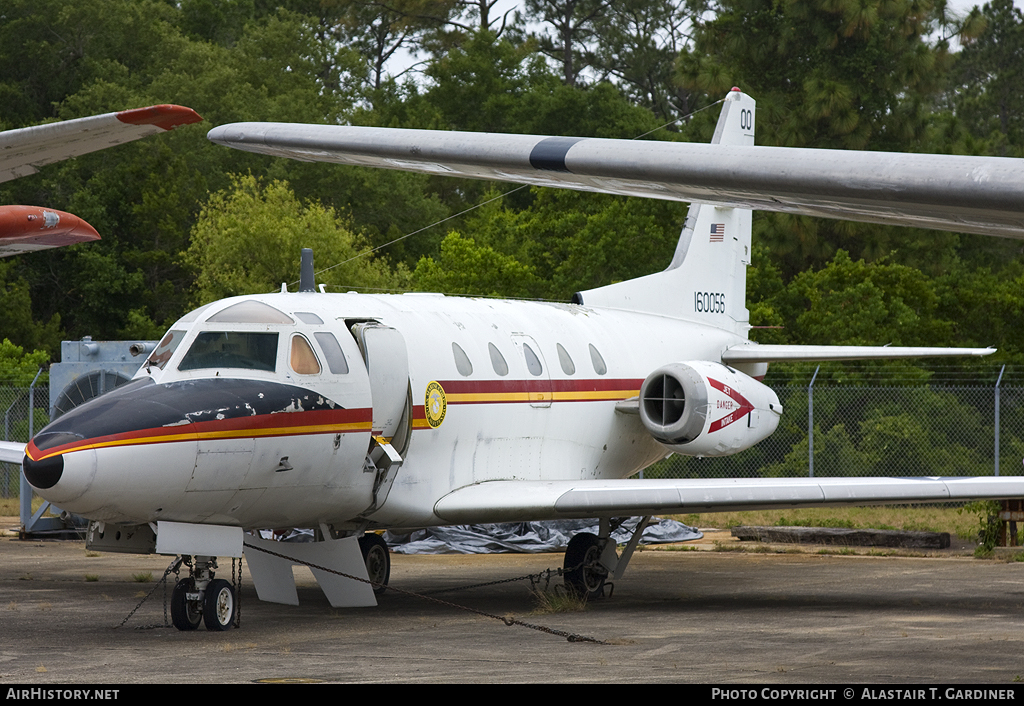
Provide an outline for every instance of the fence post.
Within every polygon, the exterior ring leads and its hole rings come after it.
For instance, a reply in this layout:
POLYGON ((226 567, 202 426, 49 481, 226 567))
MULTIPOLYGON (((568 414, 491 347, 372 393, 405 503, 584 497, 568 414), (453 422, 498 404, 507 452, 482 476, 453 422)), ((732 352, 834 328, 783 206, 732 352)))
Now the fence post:
POLYGON ((809 451, 809 477, 814 477, 814 464, 813 441, 813 386, 820 367, 820 364, 816 369, 809 384, 808 391, 808 429, 809 451))
POLYGON ((1000 475, 1000 387, 1001 379, 1005 370, 1005 364, 1003 364, 995 385, 995 424, 994 473, 995 477, 1000 475))
MULTIPOLYGON (((19 499, 20 513, 20 518, 23 529, 29 529, 28 524, 31 520, 32 514, 31 506, 33 495, 33 491, 26 479, 22 468, 20 476, 20 495, 19 499)), ((44 368, 40 367, 29 388, 29 417, 28 442, 34 435, 34 387, 44 368)))

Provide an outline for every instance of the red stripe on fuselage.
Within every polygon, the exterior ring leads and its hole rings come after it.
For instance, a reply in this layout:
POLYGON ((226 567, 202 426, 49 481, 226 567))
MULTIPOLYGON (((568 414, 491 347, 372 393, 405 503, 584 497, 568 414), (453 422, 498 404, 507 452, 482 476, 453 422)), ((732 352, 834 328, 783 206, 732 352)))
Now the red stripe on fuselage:
POLYGON ((182 441, 275 436, 369 432, 372 420, 372 408, 340 409, 320 410, 259 415, 151 428, 78 440, 39 452, 33 441, 28 444, 26 453, 34 462, 58 454, 91 448, 167 443, 182 441))
POLYGON ((603 391, 616 392, 622 390, 639 389, 644 379, 607 379, 561 380, 538 379, 534 380, 511 380, 482 380, 478 381, 460 380, 439 381, 446 394, 479 394, 531 392, 588 392, 603 391))

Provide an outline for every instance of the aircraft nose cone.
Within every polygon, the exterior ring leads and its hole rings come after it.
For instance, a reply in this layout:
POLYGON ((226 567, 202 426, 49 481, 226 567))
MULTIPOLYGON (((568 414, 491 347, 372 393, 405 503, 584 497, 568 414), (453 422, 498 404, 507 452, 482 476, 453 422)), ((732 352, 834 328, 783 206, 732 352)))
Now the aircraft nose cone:
POLYGON ((43 490, 51 488, 59 482, 64 472, 64 460, 63 455, 60 454, 35 461, 26 455, 22 464, 26 479, 36 489, 43 490))
POLYGON ((35 439, 30 443, 23 461, 23 469, 26 479, 39 495, 49 502, 59 504, 64 509, 75 510, 66 504, 80 499, 89 489, 94 481, 96 469, 96 454, 94 449, 87 449, 65 453, 52 453, 47 456, 35 444, 35 439))

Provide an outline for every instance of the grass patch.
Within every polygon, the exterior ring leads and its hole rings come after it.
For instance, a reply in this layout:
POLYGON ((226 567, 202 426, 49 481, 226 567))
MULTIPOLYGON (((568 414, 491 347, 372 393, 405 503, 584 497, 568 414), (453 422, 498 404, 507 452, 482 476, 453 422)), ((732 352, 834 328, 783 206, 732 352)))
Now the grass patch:
MULTIPOLYGON (((0 498, 0 516, 20 516, 20 499, 17 497, 0 498)), ((32 511, 34 514, 45 501, 38 496, 34 496, 32 503, 32 511)), ((47 517, 52 513, 47 513, 47 517)))
POLYGON ((86 574, 85 577, 85 581, 90 582, 98 582, 99 580, 99 575, 95 574, 86 574))
POLYGON ((549 590, 534 589, 531 591, 536 604, 533 613, 538 614, 544 614, 574 612, 579 612, 585 610, 587 606, 587 600, 586 596, 577 595, 575 592, 563 590, 561 586, 556 586, 549 590))
POLYGON ((153 577, 151 572, 141 572, 132 574, 132 578, 134 582, 143 583, 147 583, 152 581, 153 577))

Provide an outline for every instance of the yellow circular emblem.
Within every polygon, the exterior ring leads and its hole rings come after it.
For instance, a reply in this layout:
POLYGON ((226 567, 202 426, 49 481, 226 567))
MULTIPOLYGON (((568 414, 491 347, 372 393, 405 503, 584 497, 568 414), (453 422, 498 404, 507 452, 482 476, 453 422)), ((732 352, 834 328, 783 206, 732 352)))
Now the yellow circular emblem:
POLYGON ((426 419, 431 428, 436 428, 440 426, 444 419, 447 407, 446 397, 443 389, 437 381, 431 381, 426 388, 425 401, 425 413, 426 419))

